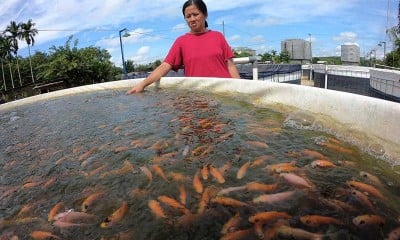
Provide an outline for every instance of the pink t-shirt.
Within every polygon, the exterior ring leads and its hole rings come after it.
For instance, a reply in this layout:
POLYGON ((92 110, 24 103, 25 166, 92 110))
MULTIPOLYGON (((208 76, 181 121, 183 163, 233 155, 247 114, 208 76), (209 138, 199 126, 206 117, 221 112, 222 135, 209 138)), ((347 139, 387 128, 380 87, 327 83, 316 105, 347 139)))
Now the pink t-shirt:
POLYGON ((188 33, 177 38, 170 50, 164 61, 172 66, 172 69, 176 71, 183 65, 185 76, 190 77, 211 77, 232 78, 227 67, 227 60, 233 58, 234 54, 223 35, 219 32, 210 30, 201 34, 192 34, 188 33))

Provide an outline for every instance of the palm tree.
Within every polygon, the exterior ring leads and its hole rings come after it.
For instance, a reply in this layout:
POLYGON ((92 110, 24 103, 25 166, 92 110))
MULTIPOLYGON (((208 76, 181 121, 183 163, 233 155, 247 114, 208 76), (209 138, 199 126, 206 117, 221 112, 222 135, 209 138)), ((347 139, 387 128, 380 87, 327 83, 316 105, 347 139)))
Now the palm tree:
POLYGON ((11 66, 12 54, 15 50, 12 44, 12 40, 10 37, 6 36, 0 36, 0 57, 3 73, 3 78, 4 86, 6 86, 4 72, 3 64, 3 60, 8 60, 9 67, 11 80, 13 89, 15 87, 13 79, 12 71, 11 66))
POLYGON ((12 46, 14 51, 13 52, 16 57, 17 69, 19 77, 20 85, 21 87, 22 85, 22 81, 19 68, 18 55, 18 48, 19 50, 18 43, 18 39, 21 33, 20 29, 21 27, 21 23, 17 24, 15 21, 11 21, 10 23, 11 24, 7 26, 6 31, 7 32, 12 35, 8 36, 10 37, 12 41, 11 40, 12 46))
POLYGON ((31 44, 33 46, 35 42, 34 37, 38 32, 38 30, 34 28, 35 23, 32 23, 32 19, 29 19, 27 23, 22 23, 21 25, 21 29, 22 31, 19 37, 22 41, 23 38, 26 42, 28 46, 29 56, 29 61, 31 73, 32 81, 34 84, 34 78, 31 60, 31 53, 30 48, 31 44))

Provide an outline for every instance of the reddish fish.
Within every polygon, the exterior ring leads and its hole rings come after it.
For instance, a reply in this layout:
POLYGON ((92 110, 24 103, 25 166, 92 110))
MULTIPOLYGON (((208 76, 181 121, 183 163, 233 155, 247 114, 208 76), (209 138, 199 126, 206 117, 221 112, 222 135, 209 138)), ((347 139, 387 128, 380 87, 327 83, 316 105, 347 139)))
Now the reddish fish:
POLYGON ((193 179, 193 186, 196 192, 198 193, 202 193, 203 191, 203 185, 200 179, 200 171, 197 171, 194 176, 193 179))
POLYGON ((228 220, 223 226, 221 232, 222 235, 226 234, 230 232, 234 232, 234 231, 238 230, 238 228, 239 224, 242 219, 239 212, 238 212, 228 220))
POLYGON ((152 212, 155 216, 158 219, 163 218, 167 218, 167 217, 163 209, 160 204, 157 200, 150 200, 148 204, 148 205, 152 212))
POLYGON ((285 191, 287 192, 283 192, 272 194, 264 194, 254 198, 252 201, 254 202, 252 203, 264 203, 273 204, 277 202, 281 202, 286 200, 292 197, 296 192, 297 191, 285 191))
POLYGON ((261 224, 271 223, 279 219, 290 219, 291 217, 290 215, 285 212, 271 211, 267 211, 269 212, 259 212, 255 214, 250 216, 248 220, 251 223, 263 223, 261 224))
POLYGON ((371 214, 368 214, 364 215, 360 215, 354 218, 353 218, 352 222, 355 223, 353 224, 360 228, 367 228, 373 226, 377 226, 381 227, 385 224, 385 220, 382 216, 371 214))
POLYGON ((328 168, 335 167, 336 165, 330 161, 325 159, 320 159, 316 160, 311 163, 311 167, 314 168, 318 167, 321 168, 328 168))
POLYGON ((55 239, 59 239, 61 238, 55 235, 50 232, 42 231, 34 231, 30 233, 30 235, 33 239, 38 240, 55 239))
POLYGON ((64 208, 64 203, 62 202, 57 203, 54 207, 53 205, 53 207, 50 211, 48 215, 48 221, 50 222, 54 220, 55 220, 55 216, 59 213, 60 213, 63 208, 64 208))
POLYGON ((122 219, 127 212, 129 208, 128 204, 124 201, 119 208, 104 220, 100 225, 101 228, 106 228, 110 227, 114 225, 122 219))
POLYGON ((183 214, 190 213, 190 212, 183 204, 172 198, 165 195, 162 195, 157 198, 158 200, 159 201, 169 206, 182 212, 183 214))
POLYGON ((218 183, 222 183, 221 184, 225 182, 225 180, 223 176, 219 170, 213 165, 208 165, 208 169, 209 169, 211 175, 216 179, 218 183))
POLYGON ((83 212, 87 212, 88 210, 96 200, 100 198, 105 196, 107 194, 104 192, 97 192, 90 195, 85 199, 81 205, 81 211, 83 212))
POLYGON ((249 191, 255 191, 270 192, 276 190, 278 186, 278 184, 266 184, 255 182, 250 182, 246 184, 246 189, 249 191))
POLYGON ((249 167, 251 163, 249 160, 248 162, 247 162, 240 167, 237 173, 237 179, 242 179, 246 174, 249 167))
POLYGON ((335 218, 326 216, 314 215, 306 215, 300 217, 300 221, 304 224, 310 227, 317 227, 321 225, 330 224, 334 224, 338 225, 342 224, 341 221, 335 218))
POLYGON ((280 176, 284 178, 287 182, 296 187, 303 188, 313 188, 312 184, 306 179, 294 174, 290 173, 280 173, 280 176))
POLYGON ((369 194, 373 196, 381 199, 385 199, 384 195, 377 189, 374 187, 370 185, 360 182, 352 180, 346 182, 348 186, 355 188, 363 192, 367 192, 369 194))

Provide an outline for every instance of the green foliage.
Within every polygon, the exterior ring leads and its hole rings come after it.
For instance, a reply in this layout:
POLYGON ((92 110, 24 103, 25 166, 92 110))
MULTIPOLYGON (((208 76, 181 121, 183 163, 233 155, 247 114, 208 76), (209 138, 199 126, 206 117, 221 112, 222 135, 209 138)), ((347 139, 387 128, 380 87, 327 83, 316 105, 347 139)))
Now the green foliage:
POLYGON ((289 63, 290 59, 290 57, 289 52, 285 51, 282 51, 278 56, 276 50, 273 50, 257 55, 261 57, 261 62, 268 62, 276 64, 279 63, 289 63))
POLYGON ((40 81, 47 82, 62 80, 66 82, 67 86, 77 86, 112 80, 113 66, 110 60, 111 56, 108 52, 97 47, 89 47, 78 49, 78 41, 76 40, 71 44, 73 36, 70 36, 65 45, 60 47, 52 46, 50 49, 50 53, 46 62, 37 67, 38 71, 37 77, 40 81))

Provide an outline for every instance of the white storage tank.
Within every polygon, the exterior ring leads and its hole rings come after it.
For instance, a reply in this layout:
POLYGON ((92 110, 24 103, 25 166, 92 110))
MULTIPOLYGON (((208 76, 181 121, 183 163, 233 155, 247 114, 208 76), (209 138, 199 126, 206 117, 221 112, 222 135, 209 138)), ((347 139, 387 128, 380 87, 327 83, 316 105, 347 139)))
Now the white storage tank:
POLYGON ((360 62, 360 49, 358 45, 356 44, 344 44, 342 45, 341 46, 341 60, 343 65, 358 65, 360 62))
POLYGON ((291 60, 298 61, 302 61, 300 62, 306 61, 304 60, 310 61, 312 56, 311 51, 311 43, 302 39, 288 39, 281 42, 281 51, 286 51, 290 54, 291 60))

